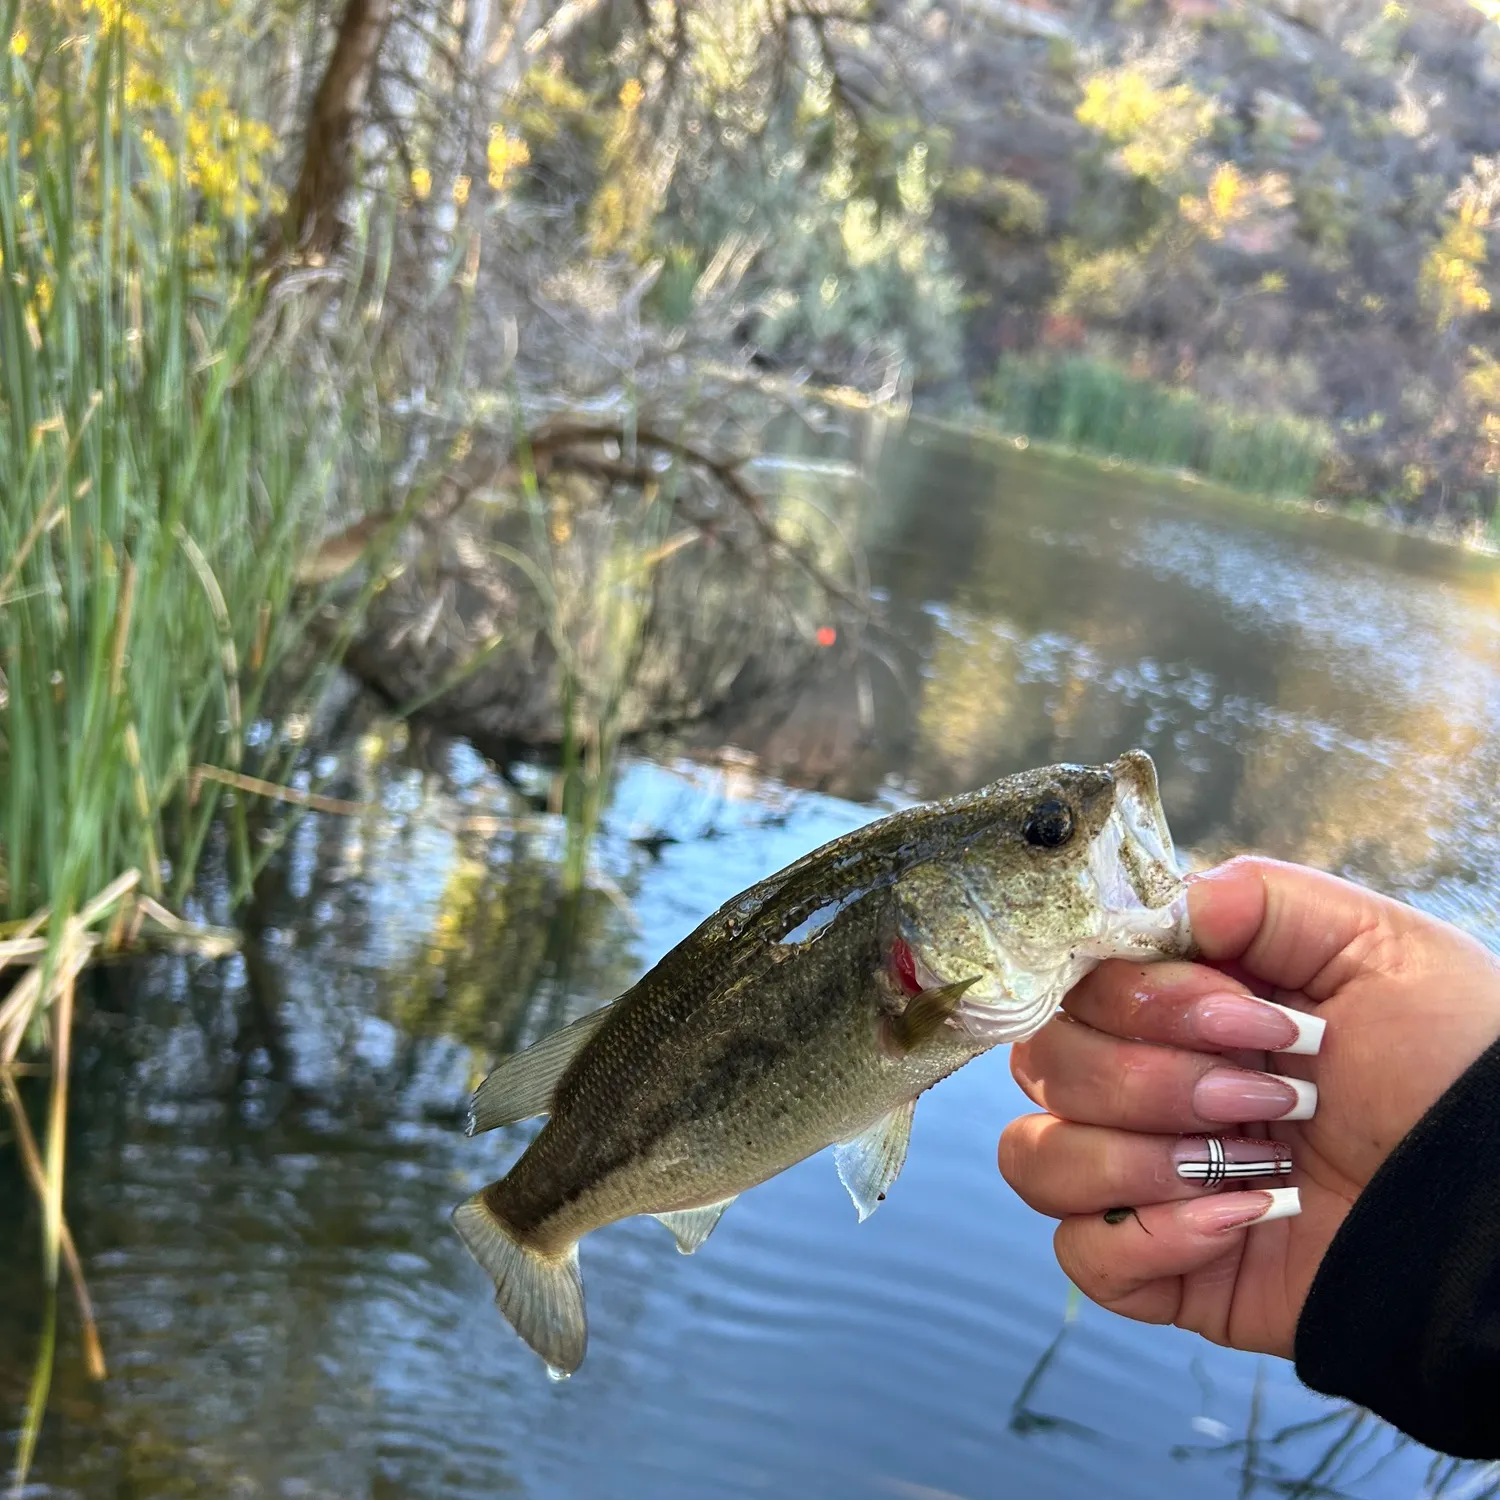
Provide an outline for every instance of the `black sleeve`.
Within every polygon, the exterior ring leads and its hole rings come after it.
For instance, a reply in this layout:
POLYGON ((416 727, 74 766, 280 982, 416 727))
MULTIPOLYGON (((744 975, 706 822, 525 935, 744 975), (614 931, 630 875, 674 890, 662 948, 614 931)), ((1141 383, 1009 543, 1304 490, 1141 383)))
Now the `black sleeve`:
POLYGON ((1318 1270, 1296 1330, 1296 1372, 1309 1387, 1365 1406, 1425 1445, 1458 1457, 1500 1459, 1500 1045, 1498 1041, 1463 1074, 1394 1150, 1353 1206, 1318 1270))

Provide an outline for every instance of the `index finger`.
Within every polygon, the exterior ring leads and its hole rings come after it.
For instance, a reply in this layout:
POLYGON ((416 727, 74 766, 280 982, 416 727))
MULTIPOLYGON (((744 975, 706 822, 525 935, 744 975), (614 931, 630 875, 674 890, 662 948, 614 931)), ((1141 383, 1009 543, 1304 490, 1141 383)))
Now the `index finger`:
POLYGON ((1203 957, 1212 964, 1237 963, 1256 978, 1315 1000, 1325 999, 1373 963, 1379 950, 1411 925, 1417 915, 1399 903, 1331 875, 1305 867, 1247 855, 1188 879, 1188 905, 1194 939, 1203 957))

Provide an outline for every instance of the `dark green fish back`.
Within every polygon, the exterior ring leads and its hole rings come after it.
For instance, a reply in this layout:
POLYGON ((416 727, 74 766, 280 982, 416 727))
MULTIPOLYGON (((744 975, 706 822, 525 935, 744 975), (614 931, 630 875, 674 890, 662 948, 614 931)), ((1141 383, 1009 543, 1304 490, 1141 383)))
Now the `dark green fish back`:
POLYGON ((763 961, 765 952, 825 909, 842 907, 866 894, 887 889, 916 864, 952 853, 1012 815, 1008 808, 999 814, 985 790, 902 811, 841 837, 750 888, 715 912, 640 979, 616 1004, 617 1018, 644 1007, 663 1005, 681 1021, 717 987, 734 983, 763 961))

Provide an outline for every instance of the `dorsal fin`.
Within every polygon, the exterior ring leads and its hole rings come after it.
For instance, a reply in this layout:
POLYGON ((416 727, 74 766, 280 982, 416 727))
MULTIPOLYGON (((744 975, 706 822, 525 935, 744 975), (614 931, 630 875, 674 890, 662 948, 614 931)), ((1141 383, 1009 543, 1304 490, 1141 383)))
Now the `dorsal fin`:
POLYGON ((470 1136, 501 1126, 548 1113, 558 1081, 581 1049, 612 1011, 613 1001, 500 1063, 483 1081, 473 1096, 465 1128, 470 1136))

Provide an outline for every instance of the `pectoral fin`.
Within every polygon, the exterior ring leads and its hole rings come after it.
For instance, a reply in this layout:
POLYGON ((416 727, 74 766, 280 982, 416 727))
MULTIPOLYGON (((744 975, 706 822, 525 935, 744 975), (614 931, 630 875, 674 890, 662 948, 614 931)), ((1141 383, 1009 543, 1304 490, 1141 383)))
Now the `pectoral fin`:
POLYGON ((834 1153, 839 1176, 849 1193, 862 1223, 873 1212, 901 1171, 907 1151, 916 1100, 912 1099, 900 1105, 856 1137, 835 1146, 834 1153))
POLYGON ((522 1052, 505 1060, 485 1078, 473 1096, 466 1123, 468 1136, 549 1112, 556 1086, 571 1062, 612 1011, 608 1004, 548 1036, 522 1052))
POLYGON ((678 1250, 683 1254, 692 1254, 699 1248, 713 1231, 724 1211, 737 1194, 721 1201, 696 1208, 658 1213, 651 1215, 669 1228, 676 1239, 678 1250))
POLYGON ((964 994, 977 980, 979 975, 947 985, 924 990, 913 996, 902 1013, 887 1020, 890 1040, 896 1050, 903 1055, 910 1053, 940 1031, 957 1010, 964 994))

